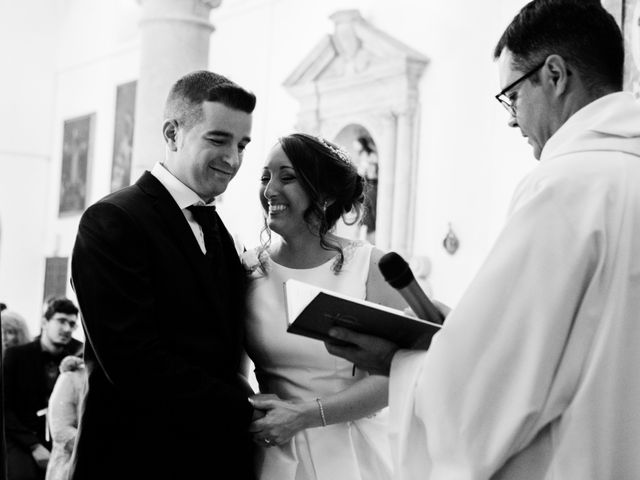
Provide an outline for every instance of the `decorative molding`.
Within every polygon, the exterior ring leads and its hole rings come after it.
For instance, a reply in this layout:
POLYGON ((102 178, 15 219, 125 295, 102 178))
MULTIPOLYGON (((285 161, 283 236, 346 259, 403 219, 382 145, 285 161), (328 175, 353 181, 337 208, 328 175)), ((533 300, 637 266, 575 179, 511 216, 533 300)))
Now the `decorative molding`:
POLYGON ((455 233, 452 228, 451 223, 448 223, 448 231, 446 235, 443 240, 443 247, 450 255, 454 255, 457 251, 460 245, 459 239, 455 233))
POLYGON ((427 57, 377 28, 364 19, 358 10, 340 10, 329 17, 334 23, 334 32, 321 38, 314 48, 303 58, 283 83, 284 87, 300 104, 296 125, 298 130, 320 135, 334 139, 355 125, 368 131, 376 145, 379 158, 378 206, 375 243, 386 249, 394 249, 409 257, 412 251, 415 192, 415 181, 418 163, 417 120, 419 101, 419 83, 429 61, 427 57))
POLYGON ((323 38, 319 42, 284 81, 284 86, 297 98, 297 92, 305 92, 299 88, 313 82, 330 85, 329 79, 359 81, 369 82, 379 80, 381 74, 385 77, 399 77, 409 80, 409 88, 415 88, 425 67, 428 63, 428 58, 378 29, 369 23, 355 10, 337 11, 329 17, 334 21, 334 33, 323 38), (408 70, 411 74, 407 75, 408 70))

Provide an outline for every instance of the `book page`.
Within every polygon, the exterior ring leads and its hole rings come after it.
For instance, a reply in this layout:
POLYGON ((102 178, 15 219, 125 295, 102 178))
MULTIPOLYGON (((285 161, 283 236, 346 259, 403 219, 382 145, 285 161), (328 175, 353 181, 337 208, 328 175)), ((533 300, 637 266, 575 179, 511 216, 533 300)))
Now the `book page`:
POLYGON ((317 295, 322 290, 318 287, 315 287, 309 284, 292 279, 290 279, 283 283, 287 321, 288 324, 292 323, 294 320, 317 295))

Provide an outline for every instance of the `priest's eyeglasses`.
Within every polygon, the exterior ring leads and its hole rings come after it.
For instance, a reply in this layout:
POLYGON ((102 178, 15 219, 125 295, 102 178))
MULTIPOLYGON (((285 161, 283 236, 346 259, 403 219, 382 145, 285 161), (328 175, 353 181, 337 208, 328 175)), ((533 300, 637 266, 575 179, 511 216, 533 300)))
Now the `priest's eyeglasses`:
POLYGON ((516 108, 515 103, 516 96, 511 92, 515 86, 519 84, 530 77, 543 67, 546 62, 546 58, 545 61, 541 63, 533 69, 516 80, 507 86, 499 93, 495 97, 503 106, 510 114, 511 116, 515 117, 517 112, 516 108))

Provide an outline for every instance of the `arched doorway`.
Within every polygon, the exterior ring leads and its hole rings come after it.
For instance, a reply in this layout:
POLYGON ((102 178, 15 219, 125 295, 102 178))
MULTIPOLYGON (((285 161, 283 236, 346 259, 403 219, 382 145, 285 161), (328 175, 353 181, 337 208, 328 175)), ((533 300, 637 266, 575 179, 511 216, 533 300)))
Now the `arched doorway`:
POLYGON ((378 148, 371 134, 364 126, 356 124, 349 124, 339 132, 334 141, 348 149, 350 155, 360 174, 366 179, 367 183, 363 216, 360 222, 351 229, 341 225, 341 229, 353 238, 357 238, 369 241, 371 243, 375 243, 377 211, 379 161, 378 156, 378 148))
MULTIPOLYGON (((419 154, 417 137, 419 117, 419 82, 428 60, 425 56, 378 29, 365 20, 357 10, 343 10, 330 15, 336 27, 334 33, 323 38, 299 64, 284 82, 285 88, 301 103, 296 124, 297 130, 326 137, 351 151, 352 157, 359 159, 362 152, 367 152, 370 167, 378 172, 368 174, 375 185, 375 205, 373 222, 369 224, 367 234, 375 235, 375 243, 382 249, 395 250, 403 255, 412 256, 414 231, 414 203, 419 154)), ((340 225, 337 233, 352 237, 357 236, 362 232, 348 229, 340 225)))

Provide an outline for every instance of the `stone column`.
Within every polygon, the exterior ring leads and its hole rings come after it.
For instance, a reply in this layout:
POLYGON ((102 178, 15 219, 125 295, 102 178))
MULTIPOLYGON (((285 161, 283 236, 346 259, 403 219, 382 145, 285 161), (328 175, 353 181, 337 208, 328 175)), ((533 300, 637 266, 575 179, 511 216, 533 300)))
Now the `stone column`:
POLYGON ((413 187, 414 181, 414 126, 415 110, 410 108, 398 115, 395 171, 394 180, 395 185, 391 229, 391 248, 402 255, 408 255, 411 251, 411 247, 413 242, 411 225, 414 220, 413 216, 414 212, 413 206, 415 191, 413 187))
POLYGON ((161 132, 164 104, 171 85, 181 76, 191 71, 208 68, 210 36, 214 29, 208 18, 211 10, 218 7, 222 0, 138 0, 142 8, 140 24, 141 43, 140 52, 140 70, 137 86, 131 181, 135 182, 144 171, 151 168, 155 162, 164 159, 164 145, 161 132))
POLYGON ((376 138, 376 144, 378 148, 379 167, 378 176, 378 187, 377 214, 375 238, 375 242, 377 246, 385 250, 392 250, 392 230, 394 214, 394 193, 397 188, 405 188, 396 184, 397 117, 389 112, 381 120, 380 138, 376 138))

